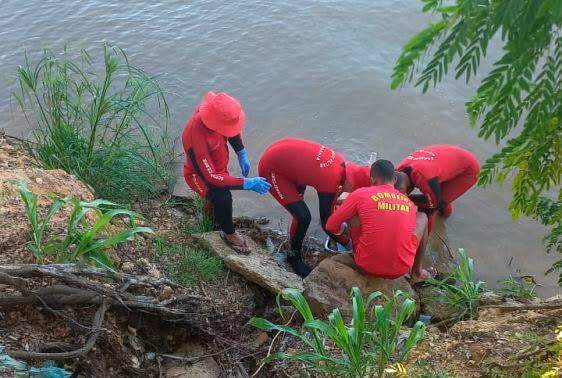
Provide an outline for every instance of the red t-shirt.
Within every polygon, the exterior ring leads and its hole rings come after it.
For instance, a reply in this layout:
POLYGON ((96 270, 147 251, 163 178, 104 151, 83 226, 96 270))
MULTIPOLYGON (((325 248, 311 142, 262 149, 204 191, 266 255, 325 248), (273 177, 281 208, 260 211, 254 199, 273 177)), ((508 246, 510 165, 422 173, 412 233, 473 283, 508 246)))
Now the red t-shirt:
POLYGON ((435 178, 440 184, 448 181, 454 178, 458 175, 468 170, 472 170, 478 176, 479 165, 477 159, 472 153, 457 146, 451 145, 435 145, 419 149, 413 152, 396 167, 397 172, 406 168, 411 168, 409 176, 414 186, 427 196, 429 208, 436 208, 438 204, 435 194, 428 184, 428 180, 435 178))
POLYGON ((325 227, 330 233, 339 234, 342 223, 357 215, 360 220, 360 229, 351 229, 355 262, 362 269, 368 273, 384 278, 394 279, 406 274, 413 264, 419 242, 415 234, 415 228, 417 208, 409 198, 398 191, 392 185, 378 185, 359 189, 350 194, 343 203, 329 218, 325 227))

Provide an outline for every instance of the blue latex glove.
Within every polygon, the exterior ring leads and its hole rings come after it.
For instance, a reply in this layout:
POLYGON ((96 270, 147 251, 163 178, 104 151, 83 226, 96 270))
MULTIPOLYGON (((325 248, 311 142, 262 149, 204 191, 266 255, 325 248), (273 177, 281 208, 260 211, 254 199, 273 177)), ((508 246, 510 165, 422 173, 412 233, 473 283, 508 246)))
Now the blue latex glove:
POLYGON ((243 189, 246 190, 251 190, 260 194, 264 194, 268 192, 270 190, 271 186, 264 177, 253 177, 251 178, 244 178, 243 189))
POLYGON ((239 164, 241 168, 242 176, 247 177, 250 171, 250 162, 248 156, 248 155, 245 149, 243 149, 237 152, 239 163, 239 164))

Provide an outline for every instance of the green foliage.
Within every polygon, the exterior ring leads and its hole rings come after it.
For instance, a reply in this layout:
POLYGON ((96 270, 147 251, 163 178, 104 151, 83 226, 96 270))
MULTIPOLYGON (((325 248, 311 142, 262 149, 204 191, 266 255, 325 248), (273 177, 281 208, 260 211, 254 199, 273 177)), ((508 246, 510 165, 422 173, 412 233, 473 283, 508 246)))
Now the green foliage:
POLYGON ((451 306, 459 310, 459 319, 467 315, 472 318, 477 314, 480 299, 485 282, 479 281, 475 281, 474 276, 474 266, 473 259, 466 255, 465 250, 459 247, 458 254, 458 264, 452 273, 447 277, 442 280, 437 280, 432 278, 428 280, 429 283, 438 287, 445 291, 445 296, 443 299, 451 306))
POLYGON ((39 215, 37 198, 28 188, 26 183, 22 181, 18 185, 20 196, 24 203, 27 217, 31 227, 31 240, 28 245, 29 249, 40 263, 46 258, 52 256, 59 262, 87 261, 108 269, 112 269, 112 261, 105 251, 109 248, 122 243, 133 240, 136 234, 154 232, 149 228, 136 226, 135 221, 141 219, 140 214, 121 208, 115 203, 99 199, 91 202, 83 202, 71 197, 59 198, 54 199, 45 216, 39 215), (65 234, 61 236, 47 235, 52 217, 62 208, 68 205, 72 209, 69 216, 65 234), (108 227, 113 220, 118 218, 126 218, 129 222, 129 226, 114 234, 108 232, 108 227))
POLYGON ((401 327, 415 313, 415 302, 399 290, 391 299, 385 297, 379 292, 371 293, 365 303, 358 287, 351 290, 353 312, 351 322, 346 324, 339 309, 334 309, 328 316, 328 322, 315 319, 306 300, 297 289, 285 289, 277 296, 280 309, 280 297, 291 302, 305 321, 300 329, 295 329, 287 325, 278 325, 261 318, 252 318, 248 324, 266 331, 279 331, 295 337, 302 341, 310 351, 290 353, 275 352, 263 361, 268 362, 277 360, 301 362, 313 371, 332 376, 360 377, 375 376, 382 377, 386 368, 391 364, 396 366, 402 362, 410 351, 423 336, 426 327, 422 322, 416 322, 400 352, 398 348, 398 338, 401 327), (386 301, 383 305, 375 304, 377 298, 386 301), (336 352, 330 352, 330 347, 335 347, 336 352))
POLYGON ((103 71, 85 50, 77 57, 73 57, 66 49, 61 55, 47 50, 39 60, 32 62, 26 57, 24 65, 17 69, 19 89, 14 95, 33 131, 30 140, 26 145, 29 152, 44 168, 59 168, 75 175, 93 188, 97 197, 123 202, 154 197, 170 183, 171 173, 168 162, 171 150, 167 136, 168 109, 163 93, 155 79, 130 64, 124 52, 117 48, 105 46, 103 50, 103 71))
POLYGON ((187 245, 175 245, 167 243, 158 238, 156 240, 156 251, 164 266, 169 275, 177 282, 182 285, 188 287, 201 282, 213 282, 222 276, 224 269, 223 261, 210 255, 207 251, 187 245))
POLYGON ((192 205, 191 205, 195 212, 196 220, 197 220, 195 224, 187 224, 185 231, 188 234, 203 233, 212 231, 216 230, 216 225, 215 220, 213 215, 208 212, 207 205, 207 201, 197 195, 193 200, 192 205))
POLYGON ((536 283, 532 277, 522 277, 517 279, 511 276, 503 280, 498 281, 502 286, 499 292, 506 297, 524 301, 528 301, 536 297, 535 288, 536 290, 536 283))
MULTIPOLYGON (((436 86, 451 69, 457 78, 464 77, 467 82, 477 73, 481 59, 485 58, 490 41, 498 34, 503 46, 503 56, 495 62, 492 69, 481 82, 477 92, 466 105, 469 120, 472 125, 480 124, 479 136, 485 139, 493 137, 497 143, 503 142, 501 150, 483 164, 478 184, 486 185, 494 181, 502 182, 508 177, 512 179, 513 196, 510 209, 514 218, 524 215, 531 216, 552 229, 545 239, 547 250, 562 252, 562 73, 562 0, 458 0, 447 2, 440 0, 423 0, 425 11, 434 12, 441 20, 417 34, 405 45, 392 74, 392 89, 416 78, 416 85, 422 87, 424 93, 432 86, 436 86), (432 55, 426 64, 421 57, 432 55)), ((562 259, 548 271, 562 270, 562 259)), ((559 279, 562 285, 562 272, 559 279)))

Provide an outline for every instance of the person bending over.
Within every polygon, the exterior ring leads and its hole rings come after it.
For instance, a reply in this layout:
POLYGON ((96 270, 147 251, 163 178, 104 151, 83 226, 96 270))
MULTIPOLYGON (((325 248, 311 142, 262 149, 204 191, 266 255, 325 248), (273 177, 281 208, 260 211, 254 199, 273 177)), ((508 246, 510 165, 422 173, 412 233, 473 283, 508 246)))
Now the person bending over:
POLYGON ((183 130, 182 141, 186 156, 186 160, 184 164, 184 177, 189 187, 210 203, 213 209, 215 219, 222 231, 221 235, 226 243, 237 252, 246 254, 250 252, 246 242, 235 230, 232 217, 232 197, 231 190, 241 189, 254 191, 264 195, 270 188, 270 184, 262 177, 246 178, 250 170, 250 163, 240 135, 245 122, 245 114, 240 104, 237 100, 225 93, 217 93, 209 92, 198 106, 183 130), (228 169, 229 153, 227 140, 237 154, 243 177, 234 177, 229 174, 228 169))
POLYGON ((307 186, 313 187, 318 192, 320 218, 323 229, 342 244, 348 244, 350 238, 330 234, 325 227, 326 222, 333 209, 339 194, 343 191, 350 192, 360 187, 370 185, 369 168, 346 163, 341 155, 333 150, 321 144, 307 140, 287 138, 273 143, 265 150, 258 164, 259 175, 266 178, 272 186, 271 193, 276 200, 291 213, 293 218, 289 232, 289 236, 291 252, 287 259, 297 274, 304 277, 309 274, 311 269, 303 262, 301 252, 303 242, 311 220, 311 213, 304 200, 304 193, 307 186))
POLYGON ((420 149, 413 152, 397 166, 397 181, 396 188, 401 192, 409 195, 417 187, 422 193, 422 197, 415 197, 416 204, 421 208, 427 210, 431 219, 436 210, 442 215, 447 217, 451 215, 453 202, 472 187, 477 181, 480 169, 479 163, 474 155, 468 151, 454 145, 435 145, 420 149))
POLYGON ((414 203, 405 195, 394 188, 396 177, 393 164, 387 160, 377 160, 371 167, 371 181, 373 186, 366 187, 356 190, 349 195, 342 204, 329 218, 326 225, 328 231, 335 234, 343 233, 343 223, 347 222, 352 239, 354 260, 358 267, 369 274, 387 279, 396 279, 406 274, 411 270, 411 284, 425 281, 429 276, 429 272, 422 268, 422 258, 426 248, 428 235, 427 226, 427 214, 418 211, 414 203))

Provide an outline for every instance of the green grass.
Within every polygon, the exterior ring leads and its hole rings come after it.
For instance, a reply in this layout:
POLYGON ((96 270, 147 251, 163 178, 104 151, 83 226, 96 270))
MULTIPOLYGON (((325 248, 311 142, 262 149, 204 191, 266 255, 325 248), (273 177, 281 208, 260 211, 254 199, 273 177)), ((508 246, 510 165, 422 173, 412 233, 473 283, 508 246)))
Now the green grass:
POLYGON ((118 48, 103 46, 103 62, 95 62, 86 51, 73 55, 65 49, 61 54, 46 50, 38 60, 32 61, 26 56, 25 63, 17 69, 18 91, 14 94, 29 125, 33 131, 26 145, 28 152, 46 169, 59 168, 73 174, 93 188, 96 197, 124 203, 155 197, 170 185, 172 176, 169 164, 171 149, 168 140, 167 128, 169 113, 164 95, 156 80, 140 69, 130 64, 125 53, 118 48))
POLYGON ((535 298, 536 296, 535 290, 537 286, 533 278, 528 276, 519 278, 515 278, 511 276, 507 278, 497 282, 502 285, 502 288, 499 290, 500 294, 508 298, 511 298, 522 301, 529 301, 535 298))
POLYGON ((212 231, 216 230, 216 226, 214 217, 207 212, 206 209, 207 204, 206 200, 198 196, 196 196, 190 206, 194 209, 196 219, 196 223, 187 223, 185 227, 185 232, 189 235, 199 233, 203 233, 212 231))
POLYGON ((156 251, 164 266, 167 273, 172 277, 175 282, 187 287, 192 286, 201 282, 213 282, 219 279, 225 271, 223 261, 210 255, 208 252, 202 249, 186 245, 173 245, 165 242, 160 239, 156 239, 156 251))

